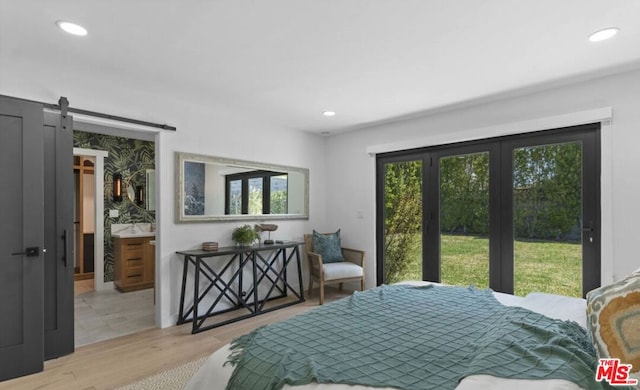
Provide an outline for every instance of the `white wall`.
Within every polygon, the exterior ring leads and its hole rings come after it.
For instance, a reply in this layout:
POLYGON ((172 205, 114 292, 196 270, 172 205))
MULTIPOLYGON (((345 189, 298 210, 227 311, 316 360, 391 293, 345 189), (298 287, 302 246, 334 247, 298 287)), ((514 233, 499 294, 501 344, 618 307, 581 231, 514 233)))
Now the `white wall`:
MULTIPOLYGON (((233 228, 247 222, 228 222, 188 224, 174 224, 175 191, 173 191, 174 171, 173 152, 180 151, 285 165, 304 167, 310 169, 310 220, 275 221, 279 226, 278 230, 271 235, 273 239, 302 240, 302 235, 313 227, 324 225, 324 194, 312 189, 324 187, 323 147, 321 138, 307 133, 265 127, 259 123, 255 123, 245 116, 224 115, 205 109, 196 109, 193 105, 183 123, 174 121, 178 128, 177 133, 161 132, 159 143, 160 167, 156 169, 161 188, 159 225, 161 241, 160 248, 161 252, 160 271, 163 276, 163 283, 170 283, 171 289, 163 289, 163 300, 171 300, 170 311, 163 313, 163 326, 172 324, 166 322, 167 318, 175 321, 180 288, 181 260, 174 251, 198 248, 203 241, 217 241, 222 245, 231 245, 231 232, 233 228)), ((167 310, 163 301, 163 310, 167 310)))
POLYGON ((609 106, 613 108, 613 118, 602 147, 610 150, 608 155, 603 155, 603 179, 607 175, 612 188, 602 187, 603 199, 609 199, 611 215, 603 215, 603 230, 604 246, 602 262, 602 282, 607 283, 621 278, 640 266, 640 259, 637 255, 637 222, 640 215, 640 176, 637 172, 640 162, 640 70, 601 78, 502 100, 434 113, 423 117, 375 126, 329 137, 326 141, 326 160, 327 188, 340 189, 327 192, 327 220, 333 228, 342 228, 343 241, 346 245, 363 249, 367 252, 366 284, 370 287, 375 285, 375 157, 368 155, 367 150, 390 149, 381 145, 394 144, 415 147, 502 135, 504 131, 503 125, 591 110, 609 106))
POLYGON ((50 68, 42 64, 22 62, 17 57, 14 62, 3 62, 0 74, 0 94, 48 102, 57 102, 60 96, 68 97, 71 106, 121 116, 174 125, 178 131, 158 131, 156 137, 156 178, 158 185, 156 204, 157 216, 157 269, 156 282, 158 312, 157 323, 164 327, 175 324, 178 308, 182 262, 175 251, 199 248, 203 241, 219 241, 221 245, 231 244, 230 236, 233 228, 244 223, 230 222, 175 224, 174 219, 175 192, 174 187, 174 152, 179 151, 308 168, 310 172, 310 220, 275 221, 280 227, 271 238, 278 239, 302 240, 303 234, 314 228, 324 229, 325 223, 325 204, 324 193, 321 189, 325 188, 324 141, 322 137, 307 133, 274 127, 253 118, 250 113, 235 112, 220 102, 189 102, 173 99, 170 91, 139 91, 117 79, 105 78, 97 68, 85 73, 66 74, 64 70, 50 68))

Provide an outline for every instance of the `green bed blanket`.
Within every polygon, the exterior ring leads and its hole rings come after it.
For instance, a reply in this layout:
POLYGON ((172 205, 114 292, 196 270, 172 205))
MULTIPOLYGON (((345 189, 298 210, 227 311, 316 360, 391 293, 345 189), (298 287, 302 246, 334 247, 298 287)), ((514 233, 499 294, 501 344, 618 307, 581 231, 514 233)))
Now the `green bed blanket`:
POLYGON ((457 287, 384 285, 315 309, 287 320, 260 328, 233 341, 230 363, 236 366, 226 389, 280 389, 284 384, 301 385, 313 382, 352 384, 403 389, 455 389, 461 379, 469 375, 484 374, 507 378, 534 379, 567 379, 589 390, 602 389, 605 385, 594 381, 597 358, 585 331, 577 323, 554 320, 523 308, 502 306, 493 296, 492 291, 457 287))

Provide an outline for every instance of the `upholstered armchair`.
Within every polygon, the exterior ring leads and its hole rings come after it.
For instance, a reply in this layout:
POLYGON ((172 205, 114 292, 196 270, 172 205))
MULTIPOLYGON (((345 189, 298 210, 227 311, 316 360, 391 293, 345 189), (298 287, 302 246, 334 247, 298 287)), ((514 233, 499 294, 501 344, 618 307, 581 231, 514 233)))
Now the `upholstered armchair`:
POLYGON ((339 283, 339 290, 342 291, 344 281, 345 282, 359 281, 361 290, 365 289, 364 270, 364 263, 365 253, 364 251, 340 247, 344 261, 324 262, 321 254, 314 251, 312 234, 305 234, 304 237, 306 250, 309 266, 309 286, 308 295, 311 296, 312 289, 314 281, 319 284, 319 303, 321 306, 324 302, 324 285, 330 283, 339 283))

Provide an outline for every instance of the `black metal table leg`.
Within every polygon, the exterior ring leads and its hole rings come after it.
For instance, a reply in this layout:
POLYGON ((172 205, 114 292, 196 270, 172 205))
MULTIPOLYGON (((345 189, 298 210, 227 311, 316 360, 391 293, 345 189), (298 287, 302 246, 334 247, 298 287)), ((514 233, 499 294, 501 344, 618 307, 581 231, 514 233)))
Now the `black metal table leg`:
POLYGON ((199 295, 199 282, 200 266, 200 262, 202 261, 200 257, 196 257, 195 262, 194 288, 194 293, 193 314, 192 329, 192 333, 196 333, 198 327, 197 323, 198 317, 198 307, 200 302, 199 295))
POLYGON ((184 304, 186 288, 188 269, 188 265, 190 261, 190 256, 185 255, 184 260, 181 290, 178 319, 177 324, 178 325, 185 323, 184 312, 184 304))

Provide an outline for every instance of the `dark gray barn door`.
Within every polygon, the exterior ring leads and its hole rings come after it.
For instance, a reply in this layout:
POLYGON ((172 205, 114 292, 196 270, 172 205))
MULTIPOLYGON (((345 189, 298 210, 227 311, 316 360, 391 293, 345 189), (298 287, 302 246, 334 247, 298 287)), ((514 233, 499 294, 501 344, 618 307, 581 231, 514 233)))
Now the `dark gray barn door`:
POLYGON ((2 316, 0 323, 0 380, 42 371, 43 365, 43 296, 44 264, 42 250, 44 244, 43 157, 43 111, 41 105, 17 101, 0 97, 0 286, 0 312, 2 316))
POLYGON ((44 292, 44 354, 45 360, 72 353, 74 349, 74 321, 73 276, 74 249, 73 240, 73 195, 74 191, 73 170, 72 118, 68 116, 61 118, 60 114, 45 113, 43 130, 44 148, 44 209, 45 246, 47 250, 44 256, 45 269, 44 292))
POLYGON ((8 98, 0 97, 0 216, 0 312, 3 318, 0 322, 0 381, 41 371, 45 360, 73 352, 74 347, 73 298, 73 180, 72 117, 44 113, 41 105, 8 98))

